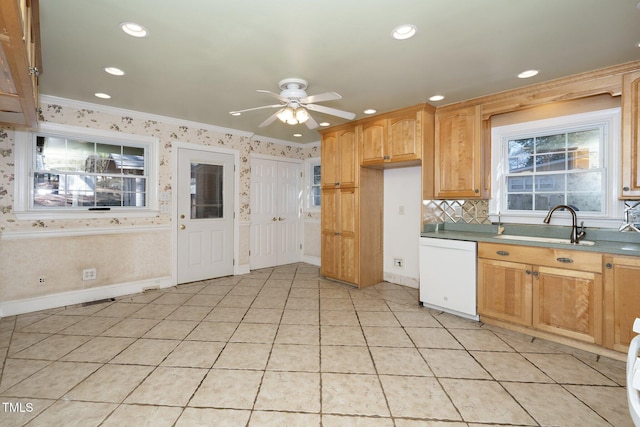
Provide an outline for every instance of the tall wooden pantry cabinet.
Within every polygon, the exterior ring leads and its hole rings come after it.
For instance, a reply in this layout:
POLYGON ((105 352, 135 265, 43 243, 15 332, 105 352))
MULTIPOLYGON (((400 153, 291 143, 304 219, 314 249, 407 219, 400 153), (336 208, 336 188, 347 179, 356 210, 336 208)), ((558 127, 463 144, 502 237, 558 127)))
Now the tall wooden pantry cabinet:
POLYGON ((321 275, 363 288, 383 281, 383 170, 360 168, 359 144, 361 128, 353 123, 333 128, 322 134, 321 153, 322 176, 321 241, 321 275))

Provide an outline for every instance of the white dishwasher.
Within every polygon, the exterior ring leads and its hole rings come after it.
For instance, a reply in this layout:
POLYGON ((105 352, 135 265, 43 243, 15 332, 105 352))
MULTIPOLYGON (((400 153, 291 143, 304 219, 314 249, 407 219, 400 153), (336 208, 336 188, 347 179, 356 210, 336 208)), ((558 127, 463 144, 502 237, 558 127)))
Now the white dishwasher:
POLYGON ((424 237, 420 237, 419 255, 420 259, 420 279, 419 292, 420 302, 426 307, 440 310, 473 320, 478 320, 476 296, 477 260, 477 242, 424 237))

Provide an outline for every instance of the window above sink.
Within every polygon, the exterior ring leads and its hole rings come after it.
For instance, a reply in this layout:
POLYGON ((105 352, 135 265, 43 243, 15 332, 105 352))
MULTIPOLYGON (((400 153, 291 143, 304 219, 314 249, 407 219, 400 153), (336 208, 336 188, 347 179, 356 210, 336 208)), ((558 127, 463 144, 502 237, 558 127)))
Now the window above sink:
MULTIPOLYGON (((495 127, 492 131, 492 195, 489 206, 491 220, 496 222, 498 212, 504 222, 537 224, 541 222, 550 208, 556 205, 565 204, 574 207, 580 218, 587 226, 618 227, 622 216, 622 203, 618 199, 617 186, 620 164, 619 148, 620 144, 620 108, 608 109, 495 127)), ((561 212, 557 219, 559 224, 570 225, 570 215, 561 212)))

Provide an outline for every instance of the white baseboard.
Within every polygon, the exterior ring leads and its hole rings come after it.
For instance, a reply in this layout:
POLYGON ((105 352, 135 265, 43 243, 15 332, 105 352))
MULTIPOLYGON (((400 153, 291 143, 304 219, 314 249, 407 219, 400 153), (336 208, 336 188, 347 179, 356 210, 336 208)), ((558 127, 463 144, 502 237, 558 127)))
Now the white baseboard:
POLYGON ((405 276, 389 272, 383 272, 383 279, 388 282, 397 284, 417 289, 419 288, 419 279, 407 276, 405 276))
POLYGON ((302 262, 317 266, 320 266, 321 264, 321 258, 317 256, 315 256, 303 255, 302 260, 302 262))
POLYGON ((171 277, 160 277, 141 281, 70 291, 18 300, 0 302, 0 317, 10 316, 61 307, 74 305, 104 299, 139 293, 149 289, 156 289, 167 288, 173 286, 171 277))

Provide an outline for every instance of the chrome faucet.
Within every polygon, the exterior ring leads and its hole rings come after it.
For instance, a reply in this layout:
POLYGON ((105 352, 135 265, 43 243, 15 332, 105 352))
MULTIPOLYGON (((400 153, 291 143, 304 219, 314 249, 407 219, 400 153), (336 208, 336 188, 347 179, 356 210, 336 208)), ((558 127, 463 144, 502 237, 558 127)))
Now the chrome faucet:
POLYGON ((551 217, 554 212, 559 209, 567 210, 571 213, 572 219, 572 228, 570 240, 571 244, 578 244, 580 240, 586 236, 586 233, 583 220, 581 223, 581 227, 579 232, 578 230, 577 221, 577 215, 575 209, 568 205, 557 205, 550 210, 543 221, 546 225, 550 223, 551 217))

